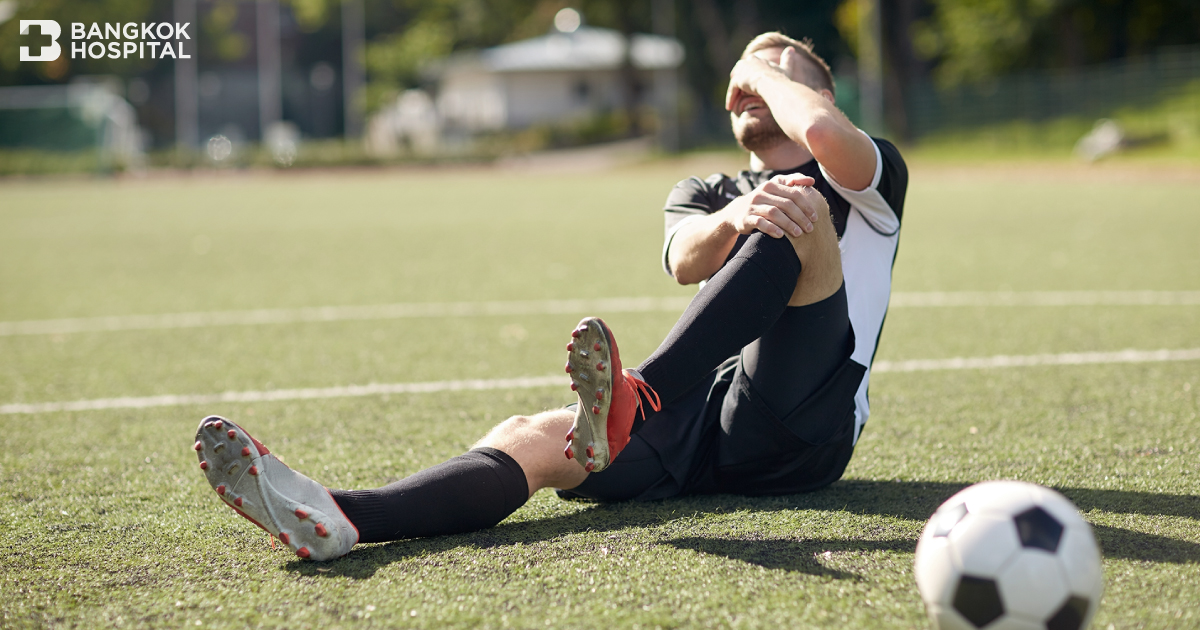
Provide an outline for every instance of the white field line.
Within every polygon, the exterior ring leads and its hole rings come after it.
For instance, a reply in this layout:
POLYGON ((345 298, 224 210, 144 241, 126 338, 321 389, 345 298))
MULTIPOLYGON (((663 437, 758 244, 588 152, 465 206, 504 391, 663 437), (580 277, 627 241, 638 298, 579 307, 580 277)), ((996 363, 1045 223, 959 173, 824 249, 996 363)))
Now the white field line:
MULTIPOLYGON (((35 320, 0 322, 0 337, 9 336, 252 325, 437 317, 459 317, 570 314, 604 314, 634 312, 681 312, 691 300, 686 297, 625 297, 627 298, 425 303, 404 303, 380 305, 311 307, 286 309, 267 309, 35 320)), ((890 308, 908 308, 994 306, 1161 306, 1200 305, 1200 291, 1048 291, 1040 292, 901 292, 892 294, 890 308)))
MULTIPOLYGON (((566 388, 568 381, 563 375, 489 380, 464 380, 406 383, 356 385, 336 387, 233 392, 216 394, 170 395, 83 400, 66 402, 18 403, 0 405, 0 415, 112 409, 134 409, 186 405, 357 397, 377 395, 532 388, 554 386, 566 388)), ((876 361, 872 369, 873 373, 977 369, 1057 365, 1113 364, 1200 360, 1200 348, 1177 350, 1099 352, 939 359, 896 361, 876 361)))

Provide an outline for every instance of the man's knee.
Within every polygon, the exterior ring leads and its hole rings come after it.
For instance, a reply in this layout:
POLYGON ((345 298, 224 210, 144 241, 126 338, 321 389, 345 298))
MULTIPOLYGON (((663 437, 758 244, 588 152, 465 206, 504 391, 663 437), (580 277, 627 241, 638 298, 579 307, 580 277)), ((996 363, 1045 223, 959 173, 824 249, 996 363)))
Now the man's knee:
POLYGON ((530 416, 524 415, 511 416, 494 427, 474 447, 490 447, 505 450, 505 446, 527 445, 553 436, 556 430, 564 434, 568 430, 571 419, 564 411, 546 412, 530 416), (563 427, 565 421, 567 427, 563 427))
POLYGON ((797 237, 787 236, 801 264, 802 269, 794 292, 788 306, 801 306, 818 302, 829 297, 839 289, 843 281, 843 275, 838 237, 830 216, 827 212, 815 222, 813 232, 803 234, 797 237))

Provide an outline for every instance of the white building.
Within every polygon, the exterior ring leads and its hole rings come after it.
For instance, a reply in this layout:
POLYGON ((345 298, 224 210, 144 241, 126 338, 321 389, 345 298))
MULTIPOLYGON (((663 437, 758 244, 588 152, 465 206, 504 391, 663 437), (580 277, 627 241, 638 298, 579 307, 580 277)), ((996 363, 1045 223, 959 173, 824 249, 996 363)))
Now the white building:
MULTIPOLYGON (((470 135, 479 132, 523 128, 535 124, 578 119, 624 106, 621 72, 626 50, 626 38, 616 30, 580 26, 568 32, 556 30, 544 36, 451 57, 441 69, 435 108, 446 132, 470 135)), ((676 39, 656 35, 634 34, 629 39, 629 58, 637 75, 638 103, 656 108, 662 123, 673 126, 678 100, 676 70, 684 59, 684 49, 676 39)))

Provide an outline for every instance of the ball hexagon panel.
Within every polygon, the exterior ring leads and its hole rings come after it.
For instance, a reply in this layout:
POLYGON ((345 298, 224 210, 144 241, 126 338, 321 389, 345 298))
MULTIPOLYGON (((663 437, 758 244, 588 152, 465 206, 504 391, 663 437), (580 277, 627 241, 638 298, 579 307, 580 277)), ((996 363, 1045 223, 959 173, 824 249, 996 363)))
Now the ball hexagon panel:
POLYGON ((1085 524, 1069 526, 1065 531, 1057 553, 1058 559, 1067 578, 1070 592, 1098 602, 1103 592, 1103 573, 1101 557, 1091 528, 1085 524))
POLYGON ((1023 547, 1041 549, 1052 553, 1056 552, 1065 527, 1039 505, 1020 513, 1012 517, 1017 528, 1019 538, 1023 547))
POLYGON ((918 544, 914 569, 919 591, 924 601, 949 604, 960 572, 955 563, 948 539, 944 537, 923 536, 918 544))
POLYGON ((970 513, 953 529, 948 537, 958 565, 964 573, 982 576, 995 576, 998 572, 1021 548, 1016 529, 1012 519, 989 514, 980 514, 970 513))
POLYGON ((954 609, 977 628, 981 628, 1001 617, 1005 611, 1003 603, 996 581, 990 578, 967 575, 963 575, 960 579, 954 594, 952 605, 954 609))
POLYGON ((997 575, 997 583, 1008 612, 1033 620, 1042 621, 1050 618, 1068 598, 1067 581, 1056 556, 1039 550, 1023 550, 997 575))
POLYGON ((1037 496, 1033 491, 1031 484, 1015 481, 988 481, 974 485, 959 493, 962 499, 967 505, 968 511, 972 513, 992 513, 1010 516, 1035 506, 1037 496))
POLYGON ((1035 494, 1037 504, 1049 513, 1062 524, 1067 527, 1076 523, 1085 524, 1086 522, 1079 513, 1073 503, 1061 494, 1049 488, 1036 486, 1032 489, 1035 494))
POLYGON ((1045 624, 1047 630, 1079 630, 1084 627, 1084 622, 1088 621, 1089 601, 1083 597, 1071 596, 1064 604, 1045 624))

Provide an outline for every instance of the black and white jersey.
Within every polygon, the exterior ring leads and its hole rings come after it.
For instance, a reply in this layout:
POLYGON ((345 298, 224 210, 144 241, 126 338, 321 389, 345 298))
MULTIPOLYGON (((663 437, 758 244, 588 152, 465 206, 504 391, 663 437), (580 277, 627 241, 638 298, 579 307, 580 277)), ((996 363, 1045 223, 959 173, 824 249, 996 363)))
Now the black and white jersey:
POLYGON ((682 226, 700 217, 720 210, 736 197, 748 193, 775 175, 798 173, 813 177, 816 181, 814 186, 827 200, 839 240, 850 318, 857 342, 851 359, 867 368, 856 395, 856 439, 869 415, 868 386, 870 370, 889 302, 892 270, 898 246, 900 225, 908 180, 906 165, 895 146, 886 140, 872 138, 876 151, 876 167, 872 183, 864 190, 854 191, 839 185, 815 159, 795 169, 780 171, 742 171, 734 179, 719 173, 702 180, 694 177, 678 183, 669 196, 665 209, 665 240, 663 250, 663 266, 669 275, 668 253, 673 237, 682 226))

